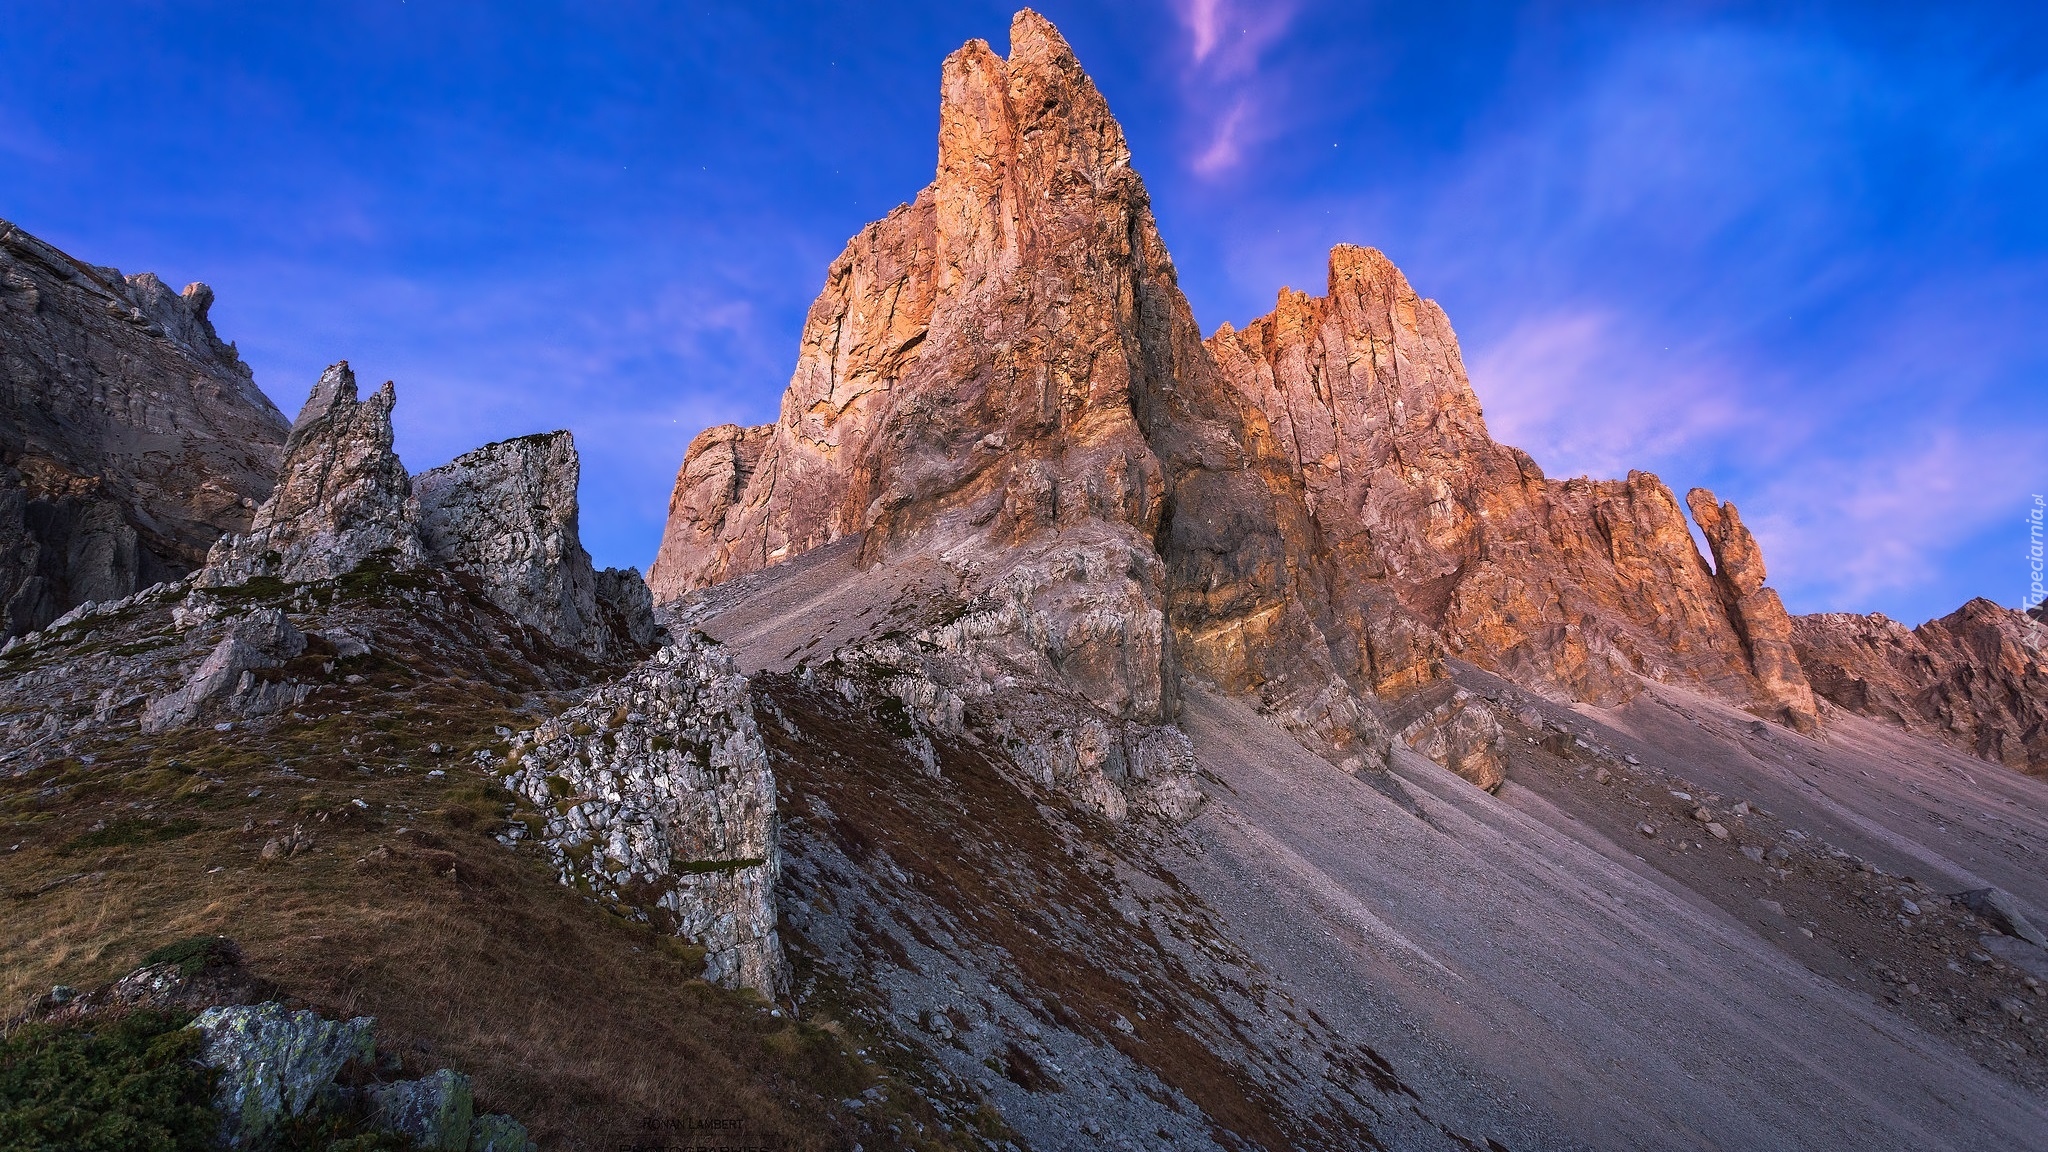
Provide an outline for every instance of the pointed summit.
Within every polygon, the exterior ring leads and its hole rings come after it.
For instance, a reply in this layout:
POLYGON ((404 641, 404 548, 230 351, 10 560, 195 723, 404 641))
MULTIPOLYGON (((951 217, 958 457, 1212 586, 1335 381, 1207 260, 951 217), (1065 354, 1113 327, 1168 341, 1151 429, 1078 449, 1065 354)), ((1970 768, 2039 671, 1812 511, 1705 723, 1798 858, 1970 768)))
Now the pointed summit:
POLYGON ((408 567, 425 562, 415 528, 410 479, 393 448, 394 385, 388 381, 367 400, 359 400, 356 379, 346 360, 323 371, 289 434, 278 485, 257 511, 249 534, 222 538, 213 548, 198 583, 210 587, 237 585, 262 575, 299 583, 346 575, 373 555, 385 554, 395 566, 408 567))
POLYGON ((659 601, 789 560, 840 538, 858 535, 861 567, 944 554, 973 590, 1017 587, 1024 602, 977 643, 1018 667, 1055 667, 1062 682, 1116 718, 1154 723, 1174 714, 1177 668, 1186 667, 1231 690, 1272 691, 1271 704, 1341 749, 1357 744, 1361 713, 1344 703, 1359 643, 1321 632, 1323 576, 1292 542, 1308 514, 1262 417, 1219 376, 1179 287, 1120 126, 1063 39, 1040 15, 1018 13, 1007 60, 977 40, 949 55, 941 70, 937 174, 915 201, 859 233, 832 267, 809 318, 779 422, 762 430, 721 429, 698 438, 678 477, 670 521, 649 581, 659 601))

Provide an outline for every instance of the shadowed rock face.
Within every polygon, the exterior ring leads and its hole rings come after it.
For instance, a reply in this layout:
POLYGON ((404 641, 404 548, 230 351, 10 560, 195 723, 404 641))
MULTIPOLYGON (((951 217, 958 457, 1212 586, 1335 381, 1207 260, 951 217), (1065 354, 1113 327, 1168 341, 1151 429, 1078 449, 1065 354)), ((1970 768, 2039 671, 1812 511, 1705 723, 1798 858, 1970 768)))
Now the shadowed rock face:
POLYGON ((595 570, 579 539, 577 494, 580 462, 570 433, 559 431, 492 443, 415 478, 409 475, 393 449, 394 384, 387 382, 367 400, 360 399, 354 374, 345 361, 324 372, 290 432, 281 480, 245 535, 222 538, 196 580, 200 587, 229 587, 263 576, 293 583, 335 579, 375 560, 398 570, 430 565, 461 572, 478 582, 486 599, 557 646, 603 661, 649 647, 657 637, 651 601, 636 571, 595 570))
POLYGON ((2034 617, 1978 597, 1951 614, 1910 630, 1880 614, 1829 613, 1794 617, 1790 622, 1790 639, 1816 693, 1840 707, 1946 741, 1982 757, 2031 774, 2048 773, 2048 633, 2048 626, 2034 617))
POLYGON ((571 434, 565 430, 488 444, 413 479, 419 534, 430 562, 478 577, 491 601, 564 647, 581 650, 596 659, 651 642, 654 624, 644 584, 613 569, 599 575, 579 540, 577 491, 581 467, 571 434))
POLYGON ((391 416, 396 388, 388 381, 367 400, 359 400, 355 375, 345 360, 326 369, 291 429, 277 488, 259 510, 247 535, 222 539, 214 548, 200 577, 201 586, 229 586, 263 575, 294 583, 330 579, 351 572, 372 555, 384 554, 396 568, 421 564, 425 558, 415 528, 410 479, 394 450, 391 416))
POLYGON ((0 637, 31 632, 86 600, 105 602, 192 570, 222 533, 244 530, 275 479, 286 428, 282 415, 259 390, 232 346, 220 341, 208 318, 213 290, 199 283, 176 294, 152 273, 132 275, 82 263, 0 220, 0 637))

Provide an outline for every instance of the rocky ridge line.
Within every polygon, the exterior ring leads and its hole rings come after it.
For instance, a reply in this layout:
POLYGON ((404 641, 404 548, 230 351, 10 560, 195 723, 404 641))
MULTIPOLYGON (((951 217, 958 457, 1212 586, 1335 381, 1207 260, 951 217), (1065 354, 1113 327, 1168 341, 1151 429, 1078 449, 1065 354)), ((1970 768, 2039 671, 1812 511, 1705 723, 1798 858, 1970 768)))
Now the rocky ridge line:
POLYGON ((2015 611, 1977 597, 1949 615, 1910 629, 1880 614, 1824 613, 1791 618, 1790 639, 1818 694, 1835 706, 1953 744, 1979 757, 2031 774, 2048 773, 2048 626, 2037 615, 2015 611))
POLYGON ((346 360, 324 371, 291 430, 277 488, 257 511, 250 532, 216 542, 196 582, 200 588, 234 587, 259 578, 299 583, 336 579, 373 560, 398 572, 432 565, 475 578, 488 600, 559 647, 599 660, 652 645, 656 632, 649 599, 636 573, 614 570, 598 573, 580 543, 576 491, 581 467, 569 432, 541 434, 487 445, 415 478, 409 475, 393 449, 394 385, 388 381, 365 401, 346 360))

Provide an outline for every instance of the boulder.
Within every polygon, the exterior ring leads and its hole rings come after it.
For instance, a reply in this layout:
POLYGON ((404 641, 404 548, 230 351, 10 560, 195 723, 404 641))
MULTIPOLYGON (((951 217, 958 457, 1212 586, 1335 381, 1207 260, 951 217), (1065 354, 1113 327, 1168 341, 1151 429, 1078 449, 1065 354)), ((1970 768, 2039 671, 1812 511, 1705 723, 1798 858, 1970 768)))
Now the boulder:
POLYGON ((384 1130, 404 1136, 423 1152, 467 1152, 472 1147, 473 1095, 469 1076, 447 1069, 441 1069, 423 1078, 369 1086, 364 1092, 370 1105, 372 1123, 384 1130))
POLYGON ((194 674, 177 689, 147 701, 141 722, 144 733, 158 733, 188 724, 210 712, 244 717, 275 712, 304 700, 305 686, 258 678, 255 671, 276 668, 305 651, 306 638, 279 609, 262 607, 230 622, 221 638, 194 674))
POLYGON ((467 1147, 468 1152, 537 1152, 537 1147, 522 1124, 510 1117, 496 1114, 483 1114, 475 1117, 471 1125, 467 1147))
POLYGON ((200 1060, 221 1073, 213 1101, 222 1118, 221 1142, 231 1148, 257 1147, 282 1120, 332 1105, 336 1098, 335 1077, 349 1061, 369 1062, 374 1054, 374 1020, 365 1016, 342 1022, 325 1020, 312 1011, 289 1011, 276 1002, 248 1006, 212 1007, 199 1014, 192 1025, 206 1035, 200 1060))
POLYGON ((2026 919, 2010 895, 1998 888, 1983 888, 1954 894, 1952 898, 1983 919, 1998 931, 2042 948, 2048 948, 2048 938, 2026 919))

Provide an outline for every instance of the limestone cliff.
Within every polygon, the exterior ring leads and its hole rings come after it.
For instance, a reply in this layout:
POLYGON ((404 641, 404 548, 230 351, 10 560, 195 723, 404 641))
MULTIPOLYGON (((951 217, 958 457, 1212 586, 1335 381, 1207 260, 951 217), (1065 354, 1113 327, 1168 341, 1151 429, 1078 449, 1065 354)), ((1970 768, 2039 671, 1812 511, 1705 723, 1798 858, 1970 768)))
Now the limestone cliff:
POLYGON ((201 283, 176 294, 151 272, 124 276, 115 269, 84 264, 0 219, 0 637, 27 634, 85 601, 108 602, 194 569, 222 533, 242 531, 274 482, 287 426, 230 345, 220 340, 208 318, 214 292, 201 283))
POLYGON ((2048 773, 2048 625, 2036 617, 1976 598, 1949 615, 1910 629, 1879 614, 1828 613, 1793 617, 1789 637, 1816 693, 1839 707, 1949 742, 1979 756, 2031 774, 2048 773))
MULTIPOLYGON (((1333 254, 1328 297, 1285 292, 1273 316, 1202 341, 1115 120, 1057 32, 1028 10, 1015 18, 1007 60, 975 41, 948 58, 942 73, 937 178, 912 201, 861 232, 833 264, 808 318, 779 421, 759 428, 713 427, 689 447, 650 582, 658 601, 755 572, 846 537, 858 537, 860 568, 934 556, 967 573, 968 619, 952 627, 1021 678, 1041 670, 1114 720, 1170 722, 1184 673, 1253 698, 1334 760, 1353 766, 1381 761, 1390 734, 1371 696, 1392 699, 1443 682, 1451 655, 1593 700, 1625 699, 1640 676, 1686 680, 1776 715, 1803 684, 1763 617, 1746 633, 1731 621, 1739 603, 1699 555, 1678 502, 1658 479, 1548 481, 1528 456, 1489 439, 1447 319, 1376 252, 1346 247, 1333 254), (1760 675, 1744 637, 1753 634, 1775 681, 1760 675)), ((1482 784, 1498 783, 1500 730, 1486 710, 1432 696, 1403 727, 1412 743, 1482 784)))
POLYGON ((1170 719, 1182 670, 1254 694, 1340 755, 1385 739, 1349 687, 1360 643, 1329 615, 1321 557, 1292 545, 1308 530, 1304 494, 1260 413, 1219 374, 1181 293, 1120 129, 1058 32, 1028 10, 1014 20, 1007 61, 977 40, 949 57, 942 70, 938 176, 915 200, 857 235, 833 266, 808 319, 780 421, 761 429, 716 428, 697 438, 678 478, 667 532, 649 580, 658 600, 760 569, 845 536, 860 535, 862 564, 889 563, 912 553, 946 556, 991 598, 977 645, 1026 665, 1048 658, 1060 683, 1118 720, 1170 719))
POLYGON ((1377 250, 1340 246, 1331 253, 1326 296, 1283 290, 1273 312, 1238 330, 1226 324, 1207 342, 1225 376, 1269 418, 1293 472, 1308 491, 1314 529, 1294 546, 1328 554, 1335 610, 1353 633, 1365 637, 1366 673, 1376 693, 1399 696, 1437 678, 1445 651, 1520 679, 1553 685, 1580 699, 1611 703, 1632 694, 1639 677, 1694 683, 1804 727, 1813 721, 1813 701, 1786 638, 1785 614, 1774 592, 1764 588, 1761 553, 1733 510, 1697 489, 1692 505, 1723 563, 1721 577, 1701 559, 1676 498, 1655 475, 1633 471, 1625 481, 1550 480, 1526 453, 1491 439, 1447 316, 1377 250))
POLYGON ((561 431, 496 442, 413 478, 419 536, 431 562, 477 577, 490 601, 543 632, 553 642, 599 659, 651 643, 654 626, 646 588, 637 576, 613 570, 598 573, 580 542, 577 494, 581 464, 570 433, 561 431))

